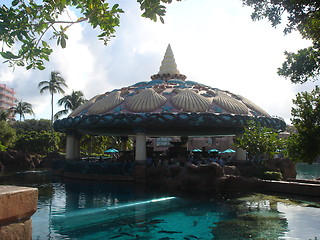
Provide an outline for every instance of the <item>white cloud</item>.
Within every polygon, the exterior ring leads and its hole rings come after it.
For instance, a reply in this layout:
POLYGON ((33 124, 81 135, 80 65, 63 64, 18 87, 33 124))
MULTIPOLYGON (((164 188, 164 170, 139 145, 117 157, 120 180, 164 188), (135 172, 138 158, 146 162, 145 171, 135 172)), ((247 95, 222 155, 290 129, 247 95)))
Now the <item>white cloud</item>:
MULTIPOLYGON (((285 50, 293 51, 309 45, 307 41, 302 40, 297 32, 283 37, 282 28, 274 29, 267 21, 251 22, 250 15, 253 9, 246 7, 242 7, 241 0, 217 1, 208 0, 200 2, 195 0, 188 0, 174 3, 168 6, 165 24, 155 23, 147 19, 142 18, 138 3, 133 1, 120 4, 126 13, 121 16, 121 22, 114 38, 105 46, 97 38, 98 32, 87 25, 74 25, 68 32, 69 38, 66 49, 61 49, 55 46, 55 51, 45 71, 28 71, 17 69, 13 72, 3 64, 0 68, 0 81, 7 83, 16 89, 18 98, 32 103, 35 109, 37 118, 50 118, 50 104, 49 95, 39 95, 37 85, 41 80, 48 79, 52 70, 60 71, 69 85, 68 94, 73 90, 82 90, 88 99, 97 94, 150 79, 149 77, 159 71, 160 64, 168 43, 171 43, 178 67, 181 73, 187 75, 189 79, 242 95, 263 108, 272 115, 277 115, 289 120, 292 103, 292 99, 299 90, 310 89, 316 84, 294 85, 277 75, 276 71, 283 61, 285 50)), ((71 18, 76 17, 70 12, 71 18)), ((57 95, 55 101, 61 97, 57 95)))

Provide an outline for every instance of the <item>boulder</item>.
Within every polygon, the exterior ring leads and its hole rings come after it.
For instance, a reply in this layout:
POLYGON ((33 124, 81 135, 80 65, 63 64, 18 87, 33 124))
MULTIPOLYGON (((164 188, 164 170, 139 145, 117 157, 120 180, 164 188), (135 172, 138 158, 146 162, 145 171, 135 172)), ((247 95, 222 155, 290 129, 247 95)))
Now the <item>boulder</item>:
POLYGON ((240 176, 241 174, 237 167, 235 166, 231 166, 227 165, 223 167, 223 170, 225 175, 229 175, 240 176))
POLYGON ((215 189, 215 181, 223 175, 223 169, 219 164, 215 163, 209 163, 211 164, 206 164, 198 166, 191 164, 187 165, 187 166, 182 168, 178 173, 178 174, 171 178, 170 185, 170 189, 183 190, 198 190, 209 191, 215 189))
POLYGON ((47 154, 42 160, 39 166, 39 167, 46 168, 51 168, 52 166, 52 165, 53 160, 62 160, 66 157, 65 156, 59 153, 53 152, 51 152, 47 154))
POLYGON ((179 165, 172 165, 168 167, 168 176, 170 177, 174 177, 178 175, 178 174, 185 168, 179 165))
POLYGON ((263 191, 264 188, 265 190, 264 182, 256 178, 247 178, 240 176, 230 175, 226 175, 216 180, 216 190, 218 193, 239 192, 244 192, 263 191))
POLYGON ((41 161, 41 156, 37 154, 33 153, 27 153, 19 151, 8 151, 6 152, 0 152, 0 161, 1 163, 4 167, 4 169, 9 170, 31 170, 38 166, 40 166, 39 165, 41 161))
POLYGON ((203 176, 207 176, 205 175, 211 176, 216 178, 220 177, 224 175, 222 167, 218 164, 214 162, 207 164, 203 164, 199 166, 192 164, 190 164, 186 166, 186 170, 191 174, 195 174, 203 176))
MULTIPOLYGON (((250 178, 251 177, 256 177, 258 173, 262 171, 262 166, 248 161, 236 161, 228 163, 225 167, 231 166, 233 168, 233 165, 238 170, 241 176, 250 178)), ((229 168, 230 169, 226 169, 224 168, 226 176, 227 175, 236 175, 231 173, 233 172, 230 172, 234 170, 234 168, 233 170, 229 168)))
POLYGON ((295 165, 292 160, 291 160, 288 158, 274 158, 276 159, 271 159, 267 162, 267 166, 270 170, 273 169, 280 171, 283 177, 283 179, 293 178, 295 179, 297 174, 296 170, 295 165))
POLYGON ((163 166, 153 166, 155 167, 150 167, 146 169, 146 174, 147 182, 148 184, 158 188, 163 186, 164 184, 165 186, 168 181, 168 173, 169 171, 167 167, 163 166))
MULTIPOLYGON (((236 166, 239 171, 241 176, 250 178, 253 177, 257 177, 261 178, 264 174, 263 173, 267 171, 276 172, 281 172, 283 179, 294 178, 296 178, 296 172, 295 165, 290 159, 286 158, 274 158, 276 159, 271 159, 262 164, 257 164, 253 162, 233 162, 232 165, 236 166)), ((228 168, 228 170, 224 169, 225 170, 225 174, 230 174, 228 168)))

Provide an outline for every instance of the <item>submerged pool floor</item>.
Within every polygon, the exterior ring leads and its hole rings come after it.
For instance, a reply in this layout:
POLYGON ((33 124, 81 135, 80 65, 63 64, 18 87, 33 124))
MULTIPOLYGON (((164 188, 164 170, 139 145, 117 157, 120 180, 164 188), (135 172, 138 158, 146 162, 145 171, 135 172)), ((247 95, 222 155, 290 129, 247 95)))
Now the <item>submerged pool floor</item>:
POLYGON ((189 201, 181 198, 171 197, 165 197, 141 201, 137 201, 94 209, 92 211, 84 210, 73 211, 68 214, 57 214, 52 217, 53 227, 56 233, 62 236, 80 239, 212 239, 213 235, 212 231, 215 227, 216 223, 228 218, 231 218, 230 211, 226 209, 220 204, 216 202, 200 203, 197 201, 189 201))

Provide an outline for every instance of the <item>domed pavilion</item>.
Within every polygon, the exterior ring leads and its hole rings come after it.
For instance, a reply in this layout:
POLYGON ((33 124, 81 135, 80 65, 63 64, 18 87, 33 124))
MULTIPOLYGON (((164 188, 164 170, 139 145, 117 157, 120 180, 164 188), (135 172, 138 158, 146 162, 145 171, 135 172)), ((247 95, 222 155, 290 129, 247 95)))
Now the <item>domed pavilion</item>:
MULTIPOLYGON (((54 122, 54 129, 67 134, 66 160, 70 160, 80 158, 80 138, 82 134, 99 135, 120 136, 125 140, 129 136, 135 136, 136 149, 135 156, 136 162, 144 163, 146 159, 146 137, 179 136, 183 137, 200 136, 216 136, 239 135, 250 120, 258 121, 262 126, 284 131, 286 125, 284 121, 278 118, 271 117, 267 112, 243 96, 196 82, 187 80, 187 76, 181 74, 178 70, 171 47, 168 45, 158 73, 151 76, 151 81, 143 81, 124 87, 96 95, 75 110, 66 118, 54 122)), ((246 154, 244 150, 237 149, 236 159, 244 160, 246 154)))

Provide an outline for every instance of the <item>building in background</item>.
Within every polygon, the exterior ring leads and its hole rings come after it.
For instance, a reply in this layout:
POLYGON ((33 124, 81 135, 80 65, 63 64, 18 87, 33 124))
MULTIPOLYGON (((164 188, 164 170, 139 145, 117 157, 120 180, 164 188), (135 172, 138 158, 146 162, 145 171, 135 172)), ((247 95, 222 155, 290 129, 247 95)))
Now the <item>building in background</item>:
MULTIPOLYGON (((235 136, 216 136, 212 137, 189 137, 186 146, 188 151, 190 151, 194 149, 202 149, 200 150, 208 151, 212 149, 216 149, 222 152, 223 151, 227 149, 235 149, 234 142, 234 140, 235 136)), ((169 147, 174 146, 169 142, 174 141, 172 142, 180 141, 180 137, 155 137, 151 138, 148 138, 149 142, 148 146, 152 147, 155 151, 165 151, 169 147)))
POLYGON ((13 88, 10 88, 5 85, 7 84, 0 84, 0 111, 9 109, 14 106, 15 106, 15 102, 16 98, 15 97, 15 93, 16 93, 13 88))

